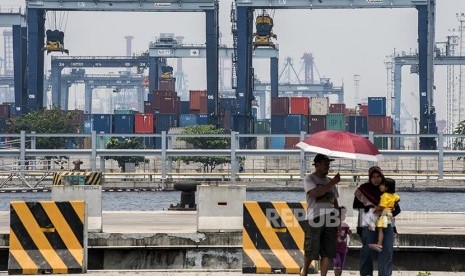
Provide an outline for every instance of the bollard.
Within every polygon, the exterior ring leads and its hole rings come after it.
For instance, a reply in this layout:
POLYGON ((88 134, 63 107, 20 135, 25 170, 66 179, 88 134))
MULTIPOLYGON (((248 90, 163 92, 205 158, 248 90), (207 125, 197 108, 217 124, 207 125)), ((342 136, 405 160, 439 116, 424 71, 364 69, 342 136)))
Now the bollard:
POLYGON ((196 210, 195 194, 197 185, 201 184, 194 181, 187 181, 185 182, 178 182, 173 185, 173 188, 178 191, 181 191, 181 202, 175 205, 171 204, 168 210, 172 210, 189 211, 196 210))

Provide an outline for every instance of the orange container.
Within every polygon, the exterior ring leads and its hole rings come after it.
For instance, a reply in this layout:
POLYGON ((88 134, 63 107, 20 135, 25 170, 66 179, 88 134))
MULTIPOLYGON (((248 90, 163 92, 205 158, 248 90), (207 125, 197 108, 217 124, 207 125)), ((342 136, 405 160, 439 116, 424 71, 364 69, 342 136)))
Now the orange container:
POLYGON ((289 102, 290 110, 290 114, 298 114, 306 116, 310 115, 309 114, 309 98, 307 97, 291 97, 289 98, 290 104, 289 102))

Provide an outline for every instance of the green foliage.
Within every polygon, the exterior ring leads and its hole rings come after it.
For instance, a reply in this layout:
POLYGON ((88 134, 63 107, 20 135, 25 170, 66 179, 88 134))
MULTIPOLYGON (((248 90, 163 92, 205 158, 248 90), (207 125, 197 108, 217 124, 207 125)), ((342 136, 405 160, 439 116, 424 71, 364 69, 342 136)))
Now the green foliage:
POLYGON ((423 272, 421 271, 417 273, 417 276, 431 276, 431 273, 427 271, 423 272))
MULTIPOLYGON (((127 138, 121 141, 113 136, 106 145, 106 149, 143 149, 145 148, 140 138, 127 138)), ((137 166, 142 162, 148 163, 150 161, 140 156, 105 156, 105 160, 112 159, 117 161, 118 165, 121 169, 122 172, 125 172, 125 163, 133 163, 137 166)))
MULTIPOLYGON (((195 149, 226 149, 230 148, 230 139, 225 138, 203 137, 179 137, 176 139, 192 144, 195 149)), ((185 156, 181 157, 176 157, 172 160, 180 160, 187 164, 194 163, 201 163, 203 166, 203 172, 212 172, 216 166, 227 163, 231 163, 231 159, 228 157, 202 156, 185 156)), ((216 129, 213 125, 196 125, 194 126, 186 127, 183 131, 184 134, 224 134, 224 129, 220 128, 216 129)))
MULTIPOLYGON (((465 138, 455 138, 455 139, 452 146, 454 150, 464 150, 465 148, 465 138)), ((461 121, 458 125, 453 132, 453 134, 465 134, 465 121, 461 121)), ((458 160, 462 159, 464 157, 459 157, 458 160)))
MULTIPOLYGON (((80 127, 78 117, 78 113, 62 111, 59 107, 54 107, 49 110, 34 111, 20 117, 11 118, 9 122, 11 123, 10 133, 20 133, 20 131, 30 132, 34 131, 37 133, 77 133, 80 127)), ((36 149, 60 149, 64 148, 66 139, 61 137, 57 138, 43 137, 39 137, 36 141, 36 149)))

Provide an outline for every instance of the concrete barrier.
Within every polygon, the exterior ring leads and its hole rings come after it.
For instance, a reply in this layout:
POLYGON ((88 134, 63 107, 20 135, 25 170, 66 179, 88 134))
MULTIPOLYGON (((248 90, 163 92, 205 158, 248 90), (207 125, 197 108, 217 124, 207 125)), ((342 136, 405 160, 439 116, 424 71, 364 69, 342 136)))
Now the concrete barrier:
POLYGON ((102 218, 102 186, 98 185, 71 185, 69 186, 52 186, 52 201, 59 201, 82 200, 87 201, 88 211, 88 232, 102 232, 102 227, 103 223, 102 218))
POLYGON ((46 201, 32 202, 16 201, 10 203, 10 224, 8 274, 52 274, 85 273, 87 269, 87 256, 86 203, 82 201, 68 201, 64 202, 46 201))
POLYGON ((197 228, 199 232, 218 231, 242 231, 242 224, 243 202, 246 198, 246 186, 226 185, 199 185, 197 188, 198 197, 197 228))

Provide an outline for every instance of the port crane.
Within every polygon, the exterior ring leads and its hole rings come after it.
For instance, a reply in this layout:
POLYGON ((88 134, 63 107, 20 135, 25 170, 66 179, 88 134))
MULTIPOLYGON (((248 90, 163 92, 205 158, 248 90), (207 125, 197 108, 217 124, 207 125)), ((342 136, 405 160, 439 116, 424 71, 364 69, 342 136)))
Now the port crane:
MULTIPOLYGON (((433 69, 435 25, 435 0, 401 0, 379 1, 353 0, 334 0, 330 1, 302 0, 288 1, 270 0, 239 1, 235 0, 231 14, 233 25, 233 40, 236 48, 235 61, 233 71, 237 79, 236 90, 236 95, 239 107, 234 130, 240 133, 250 133, 253 119, 251 112, 251 106, 253 98, 253 69, 252 62, 253 14, 254 10, 269 9, 372 9, 416 8, 418 12, 419 78, 420 100, 420 113, 424 115, 420 116, 420 127, 428 129, 431 134, 435 134, 435 122, 428 128, 429 119, 434 111, 432 100, 434 73, 433 69)), ((436 144, 433 138, 425 138, 424 149, 436 149, 436 144)), ((248 147, 246 139, 241 139, 240 147, 248 147)))

